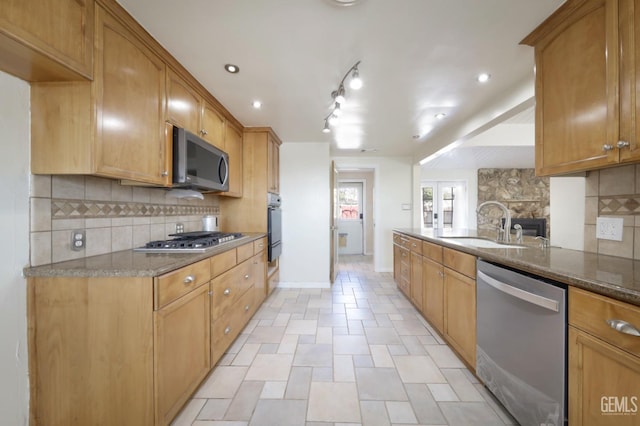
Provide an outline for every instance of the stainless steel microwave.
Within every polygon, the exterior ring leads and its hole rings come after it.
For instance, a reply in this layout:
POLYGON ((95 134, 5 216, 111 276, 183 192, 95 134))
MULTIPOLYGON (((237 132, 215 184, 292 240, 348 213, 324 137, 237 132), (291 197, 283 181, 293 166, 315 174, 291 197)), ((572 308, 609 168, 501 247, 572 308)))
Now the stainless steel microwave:
POLYGON ((188 188, 207 191, 229 191, 229 169, 228 154, 222 151, 196 135, 178 127, 173 127, 173 187, 188 188))

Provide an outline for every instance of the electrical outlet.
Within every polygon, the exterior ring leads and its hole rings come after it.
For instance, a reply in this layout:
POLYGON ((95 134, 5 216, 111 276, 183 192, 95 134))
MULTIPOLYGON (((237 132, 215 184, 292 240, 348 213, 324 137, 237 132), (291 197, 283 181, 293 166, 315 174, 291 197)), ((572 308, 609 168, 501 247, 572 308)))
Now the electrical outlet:
POLYGON ((182 223, 176 223, 175 232, 176 233, 183 233, 184 231, 184 224, 182 223))
POLYGON ((623 237, 623 218, 607 217, 598 217, 596 224, 596 238, 617 241, 622 241, 623 237))
POLYGON ((86 235, 85 230, 73 230, 71 233, 71 249, 74 251, 80 251, 85 249, 86 243, 86 235))

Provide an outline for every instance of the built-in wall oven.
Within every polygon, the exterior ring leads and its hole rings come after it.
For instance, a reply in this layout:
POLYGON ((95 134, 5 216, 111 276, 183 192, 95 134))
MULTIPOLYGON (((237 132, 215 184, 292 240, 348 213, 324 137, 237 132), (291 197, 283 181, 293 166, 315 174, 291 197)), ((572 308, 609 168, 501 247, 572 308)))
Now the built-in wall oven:
POLYGON ((281 199, 278 194, 268 193, 268 209, 267 207, 268 227, 267 231, 268 233, 268 261, 272 262, 280 256, 282 251, 282 222, 281 199))
POLYGON ((567 389, 566 352, 567 329, 566 308, 566 286, 552 281, 511 270, 479 259, 477 265, 477 342, 476 373, 486 386, 500 401, 522 426, 566 426, 567 389))

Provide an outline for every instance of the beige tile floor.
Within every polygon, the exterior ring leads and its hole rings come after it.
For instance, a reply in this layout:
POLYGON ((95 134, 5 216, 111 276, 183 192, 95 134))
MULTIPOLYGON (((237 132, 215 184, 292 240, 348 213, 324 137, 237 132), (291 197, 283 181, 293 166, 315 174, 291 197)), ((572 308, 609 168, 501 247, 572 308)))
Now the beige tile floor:
POLYGON ((370 256, 346 256, 341 259, 338 279, 331 289, 276 289, 263 305, 173 423, 173 426, 302 426, 465 425, 499 426, 516 424, 398 290, 390 273, 374 273, 370 256))

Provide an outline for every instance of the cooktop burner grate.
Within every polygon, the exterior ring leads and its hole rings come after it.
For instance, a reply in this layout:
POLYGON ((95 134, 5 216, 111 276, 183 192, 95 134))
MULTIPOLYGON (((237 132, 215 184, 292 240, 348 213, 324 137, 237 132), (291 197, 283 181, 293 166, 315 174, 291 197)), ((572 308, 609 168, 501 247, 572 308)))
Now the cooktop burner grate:
POLYGON ((243 236, 241 233, 234 233, 212 232, 203 231, 201 232, 194 232, 168 235, 176 238, 165 240, 159 240, 146 243, 144 247, 134 249, 135 251, 152 252, 200 252, 212 247, 219 245, 226 242, 232 241, 243 236))

